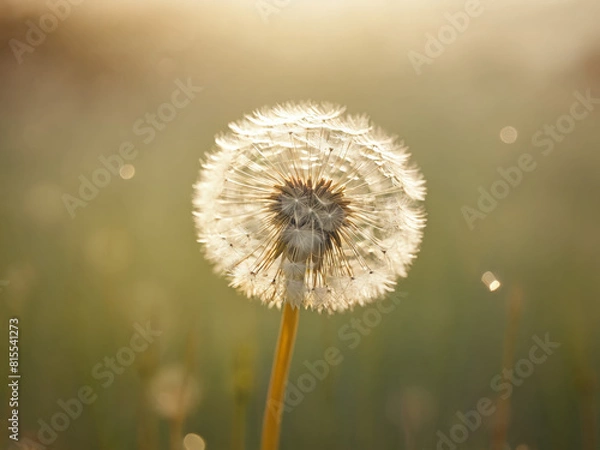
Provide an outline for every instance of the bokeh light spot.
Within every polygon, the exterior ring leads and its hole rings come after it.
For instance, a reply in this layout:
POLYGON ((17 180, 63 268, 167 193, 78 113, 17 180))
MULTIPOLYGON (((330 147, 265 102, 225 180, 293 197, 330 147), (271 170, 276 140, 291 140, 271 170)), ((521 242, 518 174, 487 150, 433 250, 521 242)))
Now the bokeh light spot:
POLYGON ((132 178, 135 174, 135 168, 133 165, 129 164, 125 164, 120 168, 119 173, 122 179, 128 180, 132 178))
POLYGON ((507 144, 512 144, 517 140, 518 134, 517 129, 511 126, 506 126, 500 130, 500 137, 501 141, 507 144))
POLYGON ((483 274, 481 279, 482 281, 487 287, 491 292, 496 291, 499 287, 500 289, 501 283, 497 279, 493 273, 489 271, 488 271, 483 274))
POLYGON ((198 435, 193 433, 189 433, 184 437, 183 444, 185 450, 205 450, 206 446, 205 442, 202 437, 198 435))

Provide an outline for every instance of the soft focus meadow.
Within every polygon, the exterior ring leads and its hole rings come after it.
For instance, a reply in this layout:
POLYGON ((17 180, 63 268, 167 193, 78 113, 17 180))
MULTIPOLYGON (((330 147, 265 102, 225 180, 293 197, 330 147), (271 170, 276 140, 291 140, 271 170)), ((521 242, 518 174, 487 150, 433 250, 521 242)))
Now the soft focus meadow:
POLYGON ((281 449, 531 450, 600 449, 599 379, 600 361, 600 248, 598 196, 600 187, 600 5, 596 0, 366 1, 269 0, 191 1, 3 1, 0 5, 0 319, 2 368, 0 449, 164 450, 205 448, 209 450, 258 448, 264 404, 280 313, 236 294, 205 260, 196 241, 190 200, 202 157, 228 123, 261 106, 289 100, 325 100, 347 105, 349 113, 368 113, 375 123, 404 139, 427 181, 427 225, 420 253, 407 278, 382 303, 332 316, 302 311, 282 428, 281 449), (8 438, 8 319, 19 318, 19 444, 8 438))

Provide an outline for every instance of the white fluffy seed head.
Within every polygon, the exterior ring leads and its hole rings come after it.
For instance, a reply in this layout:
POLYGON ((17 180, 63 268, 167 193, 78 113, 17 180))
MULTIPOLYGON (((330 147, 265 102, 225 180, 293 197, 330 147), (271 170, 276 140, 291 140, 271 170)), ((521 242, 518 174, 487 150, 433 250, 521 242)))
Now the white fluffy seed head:
POLYGON ((425 197, 424 181, 418 169, 410 164, 407 149, 393 137, 372 126, 366 116, 344 116, 344 108, 336 105, 306 102, 297 104, 289 103, 256 111, 242 120, 229 125, 231 131, 216 138, 217 148, 208 156, 195 186, 194 213, 199 236, 207 257, 215 266, 217 272, 227 276, 233 286, 271 306, 285 303, 328 312, 340 311, 370 302, 394 288, 398 277, 404 277, 420 246, 425 219, 422 203, 425 197))

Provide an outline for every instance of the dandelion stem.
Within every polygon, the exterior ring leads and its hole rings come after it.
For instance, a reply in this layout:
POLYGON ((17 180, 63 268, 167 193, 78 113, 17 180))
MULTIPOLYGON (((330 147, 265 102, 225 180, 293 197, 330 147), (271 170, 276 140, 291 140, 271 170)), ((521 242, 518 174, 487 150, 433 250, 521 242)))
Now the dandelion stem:
POLYGON ((279 441, 281 418, 284 404, 283 403, 284 392, 287 380, 297 330, 299 315, 299 308, 295 308, 291 306, 286 301, 283 311, 277 347, 275 353, 263 422, 261 450, 276 450, 278 446, 279 441))

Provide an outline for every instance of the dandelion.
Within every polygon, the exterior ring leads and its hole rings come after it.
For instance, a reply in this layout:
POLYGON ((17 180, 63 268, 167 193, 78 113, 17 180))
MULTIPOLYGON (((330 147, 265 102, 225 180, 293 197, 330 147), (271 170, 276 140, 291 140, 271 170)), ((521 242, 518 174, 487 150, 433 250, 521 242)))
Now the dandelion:
POLYGON ((257 298, 269 306, 283 308, 282 323, 273 371, 263 432, 263 450, 277 447, 282 397, 294 341, 300 307, 333 313, 366 304, 393 290, 398 278, 404 277, 420 246, 425 219, 422 205, 425 195, 424 181, 418 169, 410 163, 408 150, 394 137, 373 126, 366 116, 344 116, 345 108, 336 105, 305 102, 298 104, 289 103, 259 110, 230 125, 230 132, 217 137, 215 151, 209 155, 195 187, 194 215, 206 256, 215 266, 217 272, 228 277, 231 285, 250 297, 257 298))

